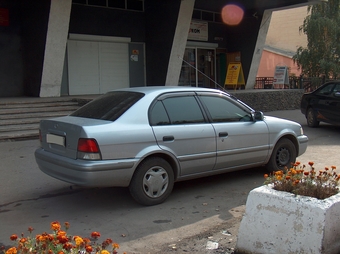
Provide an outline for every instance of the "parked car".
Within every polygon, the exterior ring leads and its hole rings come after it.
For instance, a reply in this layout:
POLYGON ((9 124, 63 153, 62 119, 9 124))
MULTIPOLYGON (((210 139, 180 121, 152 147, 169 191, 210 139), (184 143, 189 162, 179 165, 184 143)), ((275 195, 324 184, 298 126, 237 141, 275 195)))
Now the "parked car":
POLYGON ((323 122, 335 125, 340 125, 340 81, 332 81, 324 84, 317 89, 310 93, 306 93, 302 96, 301 103, 301 111, 306 117, 308 126, 313 127, 318 127, 320 122, 323 122))
POLYGON ((35 151, 36 161, 42 171, 55 178, 77 185, 103 187, 111 186, 128 187, 133 198, 142 205, 154 205, 163 202, 170 194, 173 188, 174 182, 266 165, 271 170, 278 170, 291 165, 297 157, 306 151, 308 139, 299 123, 268 116, 264 117, 262 112, 256 112, 248 106, 234 97, 219 90, 204 88, 163 86, 165 87, 141 87, 115 90, 99 97, 68 116, 45 120, 40 122, 40 137, 41 147, 35 151))

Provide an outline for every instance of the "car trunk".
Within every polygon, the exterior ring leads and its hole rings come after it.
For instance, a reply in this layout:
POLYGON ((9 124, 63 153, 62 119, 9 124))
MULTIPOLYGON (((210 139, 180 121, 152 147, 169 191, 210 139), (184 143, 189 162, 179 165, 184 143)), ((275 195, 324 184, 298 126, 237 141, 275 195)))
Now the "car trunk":
POLYGON ((68 116, 64 117, 61 117, 40 121, 41 147, 47 151, 70 158, 75 159, 77 158, 77 153, 78 141, 80 137, 87 137, 85 132, 84 127, 102 124, 102 123, 107 121, 75 117, 68 116))

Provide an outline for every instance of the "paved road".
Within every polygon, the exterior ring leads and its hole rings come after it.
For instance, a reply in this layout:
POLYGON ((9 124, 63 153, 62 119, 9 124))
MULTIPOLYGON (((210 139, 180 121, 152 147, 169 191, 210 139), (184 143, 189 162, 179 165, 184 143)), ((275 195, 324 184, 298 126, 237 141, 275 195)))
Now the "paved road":
MULTIPOLYGON (((40 145, 37 140, 11 142, 0 142, 0 182, 1 189, 0 196, 0 245, 10 246, 9 236, 14 233, 19 234, 31 226, 35 229, 34 233, 38 234, 49 230, 49 222, 56 220, 63 222, 68 221, 71 225, 69 233, 73 235, 87 236, 93 231, 99 231, 102 235, 101 239, 111 238, 121 245, 120 252, 126 251, 130 253, 153 253, 171 244, 179 244, 185 237, 191 237, 233 220, 234 216, 240 216, 241 207, 245 205, 248 192, 254 188, 262 185, 264 169, 260 168, 242 171, 175 184, 174 192, 165 203, 151 207, 144 207, 135 203, 126 188, 78 188, 52 178, 40 172, 35 162, 33 152, 40 145)), ((317 167, 335 165, 340 168, 340 156, 338 156, 340 145, 340 129, 332 126, 323 124, 317 129, 308 128, 305 124, 305 119, 297 109, 285 111, 267 112, 267 114, 297 121, 302 124, 310 140, 307 152, 297 159, 303 163, 313 160, 317 167)), ((236 225, 228 225, 235 229, 236 225)))

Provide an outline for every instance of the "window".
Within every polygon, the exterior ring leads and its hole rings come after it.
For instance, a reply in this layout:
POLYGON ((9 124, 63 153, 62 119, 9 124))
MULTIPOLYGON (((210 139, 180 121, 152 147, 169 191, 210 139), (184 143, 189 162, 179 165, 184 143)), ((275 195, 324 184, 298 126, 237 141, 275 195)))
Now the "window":
POLYGON ((127 92, 122 91, 118 92, 114 92, 108 93, 94 100, 72 113, 71 116, 97 119, 114 121, 120 117, 123 114, 133 105, 140 99, 144 96, 144 94, 135 92, 127 92))
POLYGON ((152 109, 151 113, 150 122, 152 126, 159 125, 169 125, 170 123, 170 121, 164 107, 162 102, 158 100, 152 109))
POLYGON ((117 8, 124 9, 126 8, 125 4, 125 0, 108 0, 108 7, 117 8))
POLYGON ((107 8, 111 8, 128 10, 135 11, 144 11, 144 0, 72 0, 73 5, 74 4, 81 4, 91 6, 95 6, 107 8))
POLYGON ((224 122, 247 121, 251 121, 251 116, 246 110, 241 107, 238 106, 232 102, 224 98, 219 97, 215 96, 200 96, 200 98, 206 106, 209 112, 213 122, 224 122))
POLYGON ((318 91, 318 94, 323 95, 330 95, 332 91, 334 84, 329 84, 327 85, 318 91))
POLYGON ((334 94, 336 92, 339 92, 340 90, 340 84, 336 84, 333 90, 334 94))
POLYGON ((101 6, 107 7, 106 6, 106 0, 88 0, 88 5, 101 6))
POLYGON ((173 124, 178 125, 183 124, 206 123, 201 110, 194 96, 180 96, 178 97, 174 97, 166 98, 161 101, 158 101, 152 109, 151 113, 150 118, 151 125, 160 125, 173 124))

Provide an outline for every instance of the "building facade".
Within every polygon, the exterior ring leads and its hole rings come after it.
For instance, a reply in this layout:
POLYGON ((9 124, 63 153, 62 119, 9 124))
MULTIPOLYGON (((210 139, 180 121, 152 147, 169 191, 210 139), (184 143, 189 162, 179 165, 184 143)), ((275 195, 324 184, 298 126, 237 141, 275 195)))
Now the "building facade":
POLYGON ((307 36, 299 30, 302 25, 307 14, 307 6, 301 6, 303 7, 292 8, 284 10, 273 11, 264 47, 257 75, 257 77, 273 77, 276 66, 281 66, 283 65, 288 67, 290 76, 299 76, 301 72, 293 61, 292 57, 296 54, 297 50, 300 46, 305 47, 307 46, 307 36))
POLYGON ((113 89, 123 87, 163 85, 182 85, 212 87, 223 86, 226 73, 227 53, 240 52, 240 59, 247 83, 246 88, 251 88, 256 76, 267 32, 272 11, 281 8, 287 8, 314 3, 307 0, 250 1, 244 0, 236 1, 238 6, 243 10, 243 19, 239 25, 229 26, 224 23, 221 10, 229 1, 215 0, 84 0, 0 0, 0 97, 28 96, 39 97, 51 97, 67 95, 101 94, 113 89))

